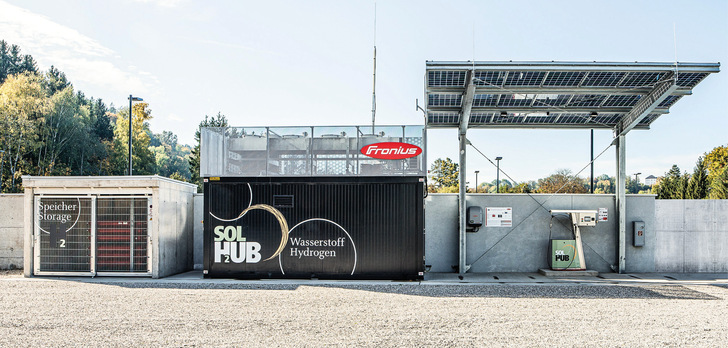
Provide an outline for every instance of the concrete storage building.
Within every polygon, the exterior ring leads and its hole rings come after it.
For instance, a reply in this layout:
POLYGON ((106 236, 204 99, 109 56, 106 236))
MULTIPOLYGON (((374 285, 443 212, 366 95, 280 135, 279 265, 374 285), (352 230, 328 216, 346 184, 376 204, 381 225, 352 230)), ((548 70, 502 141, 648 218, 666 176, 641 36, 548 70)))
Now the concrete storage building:
POLYGON ((44 177, 24 176, 23 181, 25 189, 24 203, 24 275, 149 276, 155 278, 163 277, 192 269, 193 231, 193 196, 198 186, 157 176, 95 177, 44 177))

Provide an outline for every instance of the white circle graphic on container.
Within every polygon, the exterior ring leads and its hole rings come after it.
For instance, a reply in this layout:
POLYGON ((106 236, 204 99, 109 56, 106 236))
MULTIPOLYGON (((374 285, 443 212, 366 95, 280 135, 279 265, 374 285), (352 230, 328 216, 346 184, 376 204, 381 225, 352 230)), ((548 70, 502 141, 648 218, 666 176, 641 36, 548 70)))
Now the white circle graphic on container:
MULTIPOLYGON (((350 275, 354 275, 357 264, 357 252, 355 244, 348 231, 336 222, 327 219, 319 218, 312 218, 301 222, 292 227, 289 232, 289 239, 284 252, 278 255, 279 265, 282 274, 286 274, 282 259, 285 258, 293 262, 297 265, 306 264, 315 264, 322 265, 327 262, 340 268, 343 263, 339 258, 353 256, 353 264, 351 270, 350 275), (334 227, 334 231, 341 231, 338 233, 333 233, 330 228, 326 233, 319 230, 313 230, 310 232, 318 232, 318 235, 310 236, 297 234, 293 232, 302 225, 313 222, 323 222, 334 227), (348 250, 350 242, 352 255, 348 250)), ((319 273, 314 269, 306 269, 305 272, 314 273, 319 273)), ((296 271, 304 271, 302 268, 296 271)))

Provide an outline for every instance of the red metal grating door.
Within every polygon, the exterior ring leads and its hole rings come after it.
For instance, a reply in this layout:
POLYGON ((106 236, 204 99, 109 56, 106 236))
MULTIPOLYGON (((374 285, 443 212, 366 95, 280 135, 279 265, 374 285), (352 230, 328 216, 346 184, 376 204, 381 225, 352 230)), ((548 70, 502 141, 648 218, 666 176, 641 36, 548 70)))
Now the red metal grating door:
POLYGON ((148 210, 149 202, 147 197, 134 198, 126 197, 113 197, 105 198, 98 197, 97 204, 96 259, 96 272, 147 272, 148 222, 148 210))

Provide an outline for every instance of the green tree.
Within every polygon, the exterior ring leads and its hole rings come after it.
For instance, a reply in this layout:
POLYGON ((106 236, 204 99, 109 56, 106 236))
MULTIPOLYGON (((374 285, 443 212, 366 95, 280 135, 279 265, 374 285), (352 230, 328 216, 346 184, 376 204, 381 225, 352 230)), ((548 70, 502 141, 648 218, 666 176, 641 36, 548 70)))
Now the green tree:
POLYGON ((0 171, 0 190, 4 192, 20 190, 20 176, 24 174, 45 175, 92 175, 114 174, 101 169, 110 167, 109 153, 114 135, 112 126, 107 113, 108 109, 101 100, 88 99, 82 91, 75 91, 64 73, 52 66, 46 73, 38 73, 32 56, 20 54, 18 46, 9 46, 4 41, 0 41, 0 87, 3 95, 0 107, 0 150, 4 151, 0 171))
POLYGON ((204 120, 200 122, 199 126, 195 133, 195 147, 191 150, 191 154, 189 157, 189 165, 191 177, 191 182, 198 185, 198 192, 203 192, 203 187, 200 175, 200 152, 201 128, 206 127, 227 127, 228 123, 227 118, 222 114, 219 111, 216 116, 210 117, 206 114, 204 120))
MULTIPOLYGON (((133 105, 132 110, 133 119, 132 124, 132 162, 134 175, 151 175, 156 173, 156 161, 153 153, 149 146, 150 140, 148 133, 149 126, 148 121, 152 119, 151 112, 147 103, 138 103, 133 105)), ((125 108, 119 113, 116 119, 116 125, 114 132, 112 169, 114 173, 118 175, 128 173, 128 149, 129 121, 129 109, 125 108)))
POLYGON ((36 64, 33 58, 29 55, 24 55, 20 54, 20 48, 16 45, 9 45, 5 40, 0 40, 0 84, 2 84, 9 76, 27 72, 34 73, 38 72, 36 64))
POLYGON ((439 158, 434 161, 431 167, 430 171, 432 180, 440 187, 449 187, 453 186, 457 187, 459 184, 459 175, 458 164, 454 163, 450 158, 443 159, 439 158))
POLYGON ((3 172, 0 178, 0 182, 7 192, 18 192, 19 188, 17 184, 23 172, 32 172, 32 155, 39 149, 38 135, 37 131, 43 121, 43 116, 49 105, 42 84, 42 80, 39 75, 29 72, 9 76, 0 87, 0 147, 4 151, 3 172), (4 173, 6 167, 8 172, 7 178, 4 173))
POLYGON ((500 190, 497 191, 501 193, 505 193, 509 192, 513 188, 513 184, 507 179, 503 178, 502 180, 501 178, 499 183, 497 183, 497 179, 492 180, 489 184, 489 188, 487 192, 496 193, 496 185, 500 183, 500 190))
POLYGON ((596 181, 595 186, 594 193, 599 194, 611 194, 615 193, 615 186, 614 184, 616 180, 612 177, 606 174, 603 174, 595 178, 596 181))
POLYGON ((162 176, 180 178, 184 181, 190 181, 191 175, 189 165, 189 159, 191 152, 190 146, 184 146, 177 143, 177 136, 173 133, 169 131, 164 131, 159 134, 153 134, 151 138, 152 149, 155 154, 158 174, 162 176))
POLYGON ((705 164, 703 157, 699 157, 695 167, 693 175, 690 177, 686 193, 686 198, 691 199, 705 199, 708 194, 708 188, 709 186, 707 172, 705 164))
POLYGON ((66 151, 85 137, 86 133, 79 134, 86 129, 85 122, 88 117, 88 108, 80 103, 78 97, 74 94, 72 86, 68 85, 63 89, 58 91, 49 98, 49 110, 45 115, 43 124, 39 132, 40 139, 37 160, 37 175, 66 175, 70 169, 67 163, 59 162, 66 151))
POLYGON ((546 178, 538 180, 538 188, 535 192, 542 193, 584 193, 588 192, 586 185, 585 180, 576 176, 572 175, 570 170, 566 169, 559 169, 553 174, 546 178))
POLYGON ((710 187, 710 199, 728 199, 728 166, 726 166, 721 174, 716 176, 712 181, 710 187))
POLYGON ((659 184, 654 185, 653 190, 657 197, 657 199, 684 199, 686 194, 689 178, 689 176, 686 172, 683 176, 680 169, 677 165, 673 165, 672 167, 659 182, 659 184))
POLYGON ((704 156, 705 166, 708 173, 709 178, 711 179, 720 175, 721 175, 728 164, 728 145, 716 147, 704 156))
POLYGON ((501 192, 510 193, 531 193, 533 188, 527 183, 522 183, 515 186, 506 188, 502 186, 501 187, 501 192))

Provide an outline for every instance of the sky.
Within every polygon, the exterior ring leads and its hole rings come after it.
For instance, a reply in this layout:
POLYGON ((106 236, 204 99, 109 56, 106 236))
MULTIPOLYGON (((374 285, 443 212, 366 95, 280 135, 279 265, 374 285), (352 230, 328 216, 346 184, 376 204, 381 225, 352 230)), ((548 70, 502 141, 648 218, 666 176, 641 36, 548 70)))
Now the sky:
MULTIPOLYGON (((33 56, 42 70, 53 65, 65 73, 76 89, 119 107, 128 105, 128 95, 141 96, 152 110, 152 132, 173 131, 182 143, 193 144, 195 129, 206 115, 225 114, 232 126, 287 126, 366 125, 371 123, 373 45, 377 46, 377 125, 423 125, 423 114, 414 107, 416 98, 423 106, 425 61, 630 61, 651 62, 728 62, 728 1, 394 1, 377 1, 370 1, 206 1, 180 0, 0 0, 0 38, 33 56)), ((674 164, 691 173, 698 156, 728 142, 728 72, 710 75, 694 89, 693 95, 682 98, 648 130, 634 130, 627 135, 627 174, 662 175, 674 164)), ((590 130, 469 130, 468 139, 488 157, 502 156, 501 169, 518 183, 545 177, 562 168, 578 174, 590 161, 590 130)), ((430 130, 428 134, 428 161, 448 157, 457 162, 458 143, 456 130, 430 130)), ((595 174, 615 175, 616 163, 611 130, 595 130, 595 155, 607 150, 595 162, 595 174)), ((474 170, 480 170, 479 182, 495 180, 496 169, 472 148, 468 148, 468 182, 475 183, 474 170)), ((578 176, 589 177, 588 167, 578 176)))

